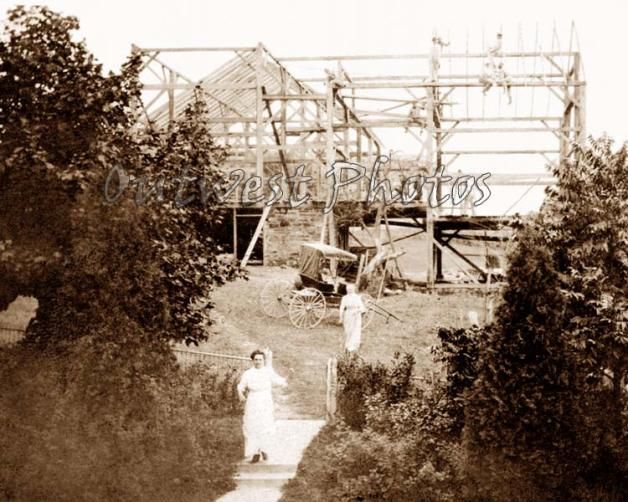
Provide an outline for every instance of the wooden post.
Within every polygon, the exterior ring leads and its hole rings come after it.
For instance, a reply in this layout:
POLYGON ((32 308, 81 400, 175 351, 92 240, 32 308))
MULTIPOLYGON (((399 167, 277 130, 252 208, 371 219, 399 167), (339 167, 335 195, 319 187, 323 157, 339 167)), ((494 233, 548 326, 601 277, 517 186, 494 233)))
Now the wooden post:
MULTIPOLYGON (((432 288, 435 284, 434 263, 434 217, 432 207, 432 198, 430 193, 426 199, 426 214, 425 218, 426 240, 426 264, 427 268, 426 273, 426 281, 428 288, 432 288)), ((425 143, 426 156, 428 167, 428 171, 433 174, 437 174, 435 171, 433 159, 434 124, 433 117, 434 112, 432 91, 429 87, 427 90, 426 112, 427 118, 427 137, 425 143)))
POLYGON ((356 290, 357 292, 358 290, 362 271, 364 266, 366 262, 366 252, 365 254, 361 254, 359 260, 358 269, 355 282, 356 290))
MULTIPOLYGON (((575 86, 574 95, 578 103, 576 106, 574 126, 577 131, 576 136, 577 142, 580 146, 584 146, 586 142, 586 116, 585 112, 586 90, 585 86, 575 86)), ((574 69, 573 78, 577 83, 580 79, 581 56, 579 52, 577 52, 574 57, 574 69)))
MULTIPOLYGON (((334 91, 332 83, 328 82, 327 90, 326 111, 326 166, 328 170, 330 170, 335 160, 335 152, 333 126, 334 114, 334 91)), ((328 213, 327 222, 328 220, 329 244, 336 247, 336 231, 333 210, 328 213)), ((327 201, 331 202, 332 190, 328 182, 326 189, 327 191, 327 201)))
POLYGON ((176 82, 176 74, 174 70, 170 70, 169 73, 168 104, 168 128, 172 127, 175 117, 175 105, 174 86, 176 82))
POLYGON ((380 300, 382 296, 388 271, 388 259, 386 259, 383 264, 383 272, 376 299, 376 302, 380 300))
MULTIPOLYGON (((383 215, 388 239, 388 242, 394 254, 396 251, 393 238, 390 230, 388 221, 387 216, 387 212, 384 207, 383 215)), ((404 280, 404 284, 405 282, 404 277, 398 262, 398 257, 395 255, 394 260, 395 266, 401 280, 404 280)))
POLYGON ((263 82, 262 78, 263 66, 263 47, 261 43, 259 43, 256 49, 256 63, 255 67, 256 85, 256 175, 263 179, 264 171, 263 148, 263 130, 264 126, 263 117, 263 82))
POLYGON ((486 279, 485 295, 484 310, 484 324, 491 324, 493 315, 492 308, 492 299, 490 299, 490 293, 491 271, 488 269, 486 279))
POLYGON ((326 368, 326 418, 328 423, 333 423, 335 420, 337 405, 337 389, 338 385, 337 378, 337 361, 336 357, 333 357, 328 360, 326 368))
POLYGON ((233 234, 233 243, 234 257, 237 261, 238 254, 237 237, 237 209, 233 208, 232 214, 233 222, 232 220, 233 234))
MULTIPOLYGON (((328 172, 335 160, 335 152, 333 126, 334 116, 334 90, 332 82, 328 80, 327 85, 326 110, 326 165, 328 172)), ((337 246, 336 226, 333 208, 327 213, 328 235, 328 241, 331 246, 337 246)), ((337 260, 330 258, 330 267, 332 275, 335 277, 337 268, 337 260)), ((327 196, 327 204, 331 204, 332 188, 329 181, 326 186, 327 196)))
POLYGON ((320 241, 320 242, 324 244, 325 243, 326 231, 328 225, 327 220, 328 215, 326 212, 323 216, 323 220, 321 228, 320 241))
MULTIPOLYGON (((371 171, 373 167, 373 139, 369 136, 368 135, 367 146, 367 176, 370 176, 371 171)), ((366 179, 362 180, 361 179, 362 186, 366 185, 367 183, 366 179)))

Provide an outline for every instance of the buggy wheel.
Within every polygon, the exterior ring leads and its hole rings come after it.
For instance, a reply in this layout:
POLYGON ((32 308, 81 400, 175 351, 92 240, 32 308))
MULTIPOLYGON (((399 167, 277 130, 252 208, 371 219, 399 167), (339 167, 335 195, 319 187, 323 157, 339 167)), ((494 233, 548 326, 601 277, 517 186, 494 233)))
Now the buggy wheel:
POLYGON ((372 296, 365 292, 360 294, 365 307, 367 308, 367 312, 362 315, 362 327, 365 328, 369 325, 375 316, 375 308, 374 306, 376 302, 372 296))
POLYGON ((326 301, 324 296, 319 290, 312 288, 306 288, 295 292, 290 303, 288 311, 290 320, 295 327, 309 329, 313 328, 319 324, 325 316, 326 312, 326 301))
POLYGON ((266 315, 275 318, 280 318, 288 315, 288 308, 292 294, 292 285, 289 281, 276 279, 271 281, 265 285, 260 294, 259 299, 260 306, 266 315))

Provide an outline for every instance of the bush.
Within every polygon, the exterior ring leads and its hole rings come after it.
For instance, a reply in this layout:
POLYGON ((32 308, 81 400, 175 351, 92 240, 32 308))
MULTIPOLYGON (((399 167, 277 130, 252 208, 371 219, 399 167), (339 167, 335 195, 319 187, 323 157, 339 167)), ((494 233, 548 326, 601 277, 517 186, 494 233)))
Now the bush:
POLYGON ((300 500, 327 501, 331 500, 348 501, 439 501, 456 500, 461 491, 462 481, 462 452, 455 438, 450 437, 451 421, 444 405, 447 396, 441 387, 424 392, 412 385, 411 376, 414 363, 410 355, 401 358, 397 355, 390 366, 367 363, 354 356, 343 359, 339 365, 339 372, 342 376, 339 398, 342 403, 341 416, 354 422, 350 426, 343 421, 323 429, 306 451, 295 478, 285 486, 283 501, 288 502, 300 500))
POLYGON ((467 393, 472 387, 477 377, 480 349, 482 338, 485 334, 483 330, 476 327, 468 329, 439 328, 438 335, 440 345, 434 347, 432 351, 436 360, 444 365, 445 371, 446 412, 451 419, 450 425, 452 434, 459 436, 464 428, 464 413, 467 393))
POLYGON ((414 365, 414 358, 410 353, 403 356, 396 352, 391 366, 387 366, 382 363, 369 364, 355 354, 344 355, 338 362, 338 411, 347 425, 355 429, 360 429, 364 426, 366 419, 366 401, 369 396, 380 394, 386 403, 392 404, 400 402, 407 398, 412 388, 412 372, 414 365))
POLYGON ((233 488, 232 476, 241 457, 242 444, 239 407, 232 391, 236 375, 198 367, 179 371, 167 352, 151 351, 146 340, 136 346, 112 342, 94 344, 93 339, 83 339, 68 347, 65 355, 36 354, 27 347, 0 350, 0 499, 21 501, 186 500, 211 499, 233 488))

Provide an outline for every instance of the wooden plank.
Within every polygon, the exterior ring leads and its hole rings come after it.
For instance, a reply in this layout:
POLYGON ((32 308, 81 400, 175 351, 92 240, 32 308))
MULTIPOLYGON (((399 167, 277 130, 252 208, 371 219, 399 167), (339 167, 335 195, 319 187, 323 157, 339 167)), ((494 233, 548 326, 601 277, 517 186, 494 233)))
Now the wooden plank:
MULTIPOLYGON (((168 127, 171 128, 175 118, 174 108, 175 110, 175 99, 174 90, 169 88, 168 91, 168 127)), ((174 71, 170 70, 169 73, 169 85, 176 85, 176 75, 174 71)))
POLYGON ((232 231, 233 243, 234 257, 236 260, 238 255, 237 236, 237 209, 233 207, 232 214, 232 227, 233 233, 232 231))
MULTIPOLYGON (((325 148, 326 153, 325 158, 326 167, 329 171, 335 161, 335 155, 336 151, 334 145, 334 89, 328 82, 326 101, 326 125, 325 148)), ((336 246, 336 229, 333 209, 327 214, 328 232, 329 245, 336 246)), ((326 189, 327 191, 327 206, 331 204, 332 191, 328 182, 326 189)), ((331 259, 332 272, 335 276, 336 261, 331 259)))
MULTIPOLYGON (((282 167, 283 174, 286 180, 290 177, 288 170, 285 154, 283 149, 278 151, 282 167)), ((271 124, 272 129, 274 138, 277 145, 280 146, 283 144, 279 135, 276 125, 274 121, 272 121, 271 124)), ((269 101, 264 101, 265 106, 267 110, 269 118, 272 117, 272 112, 269 101)), ((265 88, 266 87, 262 86, 262 92, 265 93, 265 88)), ((292 191, 292 184, 290 188, 292 191)))
MULTIPOLYGON (((396 253, 396 249, 394 243, 395 242, 392 236, 389 226, 387 216, 387 212, 385 208, 384 209, 383 214, 385 226, 386 231, 388 239, 388 243, 392 249, 393 253, 396 253)), ((398 259, 395 255, 394 260, 395 266, 400 278, 403 280, 404 278, 401 268, 398 261, 398 259)))
POLYGON ((437 240, 436 244, 441 246, 441 249, 447 249, 470 266, 476 270, 484 275, 486 274, 486 271, 470 260, 464 255, 456 249, 448 242, 441 241, 437 240))
POLYGON ((197 82, 199 83, 175 84, 170 84, 166 83, 160 84, 143 84, 143 90, 193 90, 198 87, 202 87, 203 89, 218 90, 238 90, 253 89, 257 88, 254 84, 236 83, 225 82, 221 83, 209 83, 197 82))
POLYGON ((476 154, 481 155, 497 155, 532 154, 536 155, 539 154, 557 154, 561 152, 558 150, 450 150, 446 151, 442 151, 443 154, 448 155, 472 155, 476 154))
POLYGON ((358 269, 356 276, 355 284, 356 286, 356 291, 358 287, 359 287, 361 275, 366 261, 366 254, 362 253, 364 254, 360 254, 358 269))
MULTIPOLYGON (((381 81, 414 80, 422 80, 431 78, 426 74, 416 74, 412 75, 364 75, 351 77, 353 81, 357 82, 374 81, 372 82, 381 81)), ((514 79, 517 78, 522 79, 551 78, 555 79, 564 77, 563 73, 509 73, 509 77, 514 79)), ((480 79, 483 75, 479 73, 463 73, 461 74, 439 74, 439 78, 444 79, 480 79)), ((327 79, 320 77, 301 78, 301 82, 325 82, 327 79)))
POLYGON ((145 53, 156 51, 161 52, 231 52, 240 51, 244 52, 249 51, 255 51, 257 47, 175 47, 153 48, 145 48, 137 47, 137 51, 138 50, 145 53))
POLYGON ((280 95, 264 94, 262 99, 270 101, 276 100, 281 101, 304 101, 326 101, 326 96, 322 94, 286 94, 280 95))
POLYGON ((271 210, 272 206, 264 206, 264 209, 253 236, 248 246, 240 266, 245 267, 249 260, 258 239, 262 232, 265 223, 271 210))
MULTIPOLYGON (((387 89, 410 88, 483 88, 484 84, 477 82, 467 82, 445 81, 433 82, 411 81, 404 82, 360 83, 346 84, 344 88, 351 89, 387 89)), ((541 82, 533 80, 527 81, 514 81, 508 85, 512 88, 545 87, 550 89, 556 87, 564 87, 565 83, 561 81, 541 82)), ((571 87, 585 86, 586 82, 578 81, 570 84, 571 87)))
POLYGON ((263 115, 263 109, 264 103, 262 99, 263 92, 262 81, 262 77, 263 57, 261 44, 259 44, 256 53, 255 76, 256 82, 255 86, 256 92, 256 150, 256 175, 263 179, 264 174, 263 145, 264 130, 263 115))
MULTIPOLYGON (((349 56, 345 55, 325 56, 307 56, 277 57, 276 59, 281 62, 329 61, 368 60, 384 60, 388 59, 392 60, 405 59, 429 59, 431 54, 378 54, 376 55, 355 55, 349 56)), ((554 51, 537 51, 529 52, 519 51, 517 52, 504 52, 499 56, 505 58, 538 57, 542 57, 546 55, 551 57, 564 56, 570 56, 576 54, 576 52, 554 51)), ((486 51, 477 53, 448 53, 447 58, 454 59, 477 58, 483 59, 487 57, 486 51)), ((151 49, 154 50, 163 50, 161 49, 151 49)))

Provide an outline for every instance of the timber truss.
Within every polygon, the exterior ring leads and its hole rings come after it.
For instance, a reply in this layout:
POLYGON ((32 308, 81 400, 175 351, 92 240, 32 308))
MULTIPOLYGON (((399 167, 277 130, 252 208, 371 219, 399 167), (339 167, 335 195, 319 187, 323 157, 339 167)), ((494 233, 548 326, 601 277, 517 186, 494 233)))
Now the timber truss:
MULTIPOLYGON (((265 181, 275 174, 292 175, 298 166, 305 166, 304 175, 313 178, 306 190, 313 201, 324 202, 329 196, 329 179, 324 176, 336 160, 351 162, 370 167, 380 155, 394 156, 382 139, 394 132, 416 144, 412 156, 389 162, 385 175, 405 179, 412 175, 433 174, 443 180, 436 196, 446 187, 446 176, 456 169, 458 174, 497 168, 490 181, 495 185, 548 185, 554 181, 546 168, 574 156, 574 146, 585 140, 585 83, 579 50, 501 52, 491 57, 488 52, 452 51, 412 54, 276 57, 260 43, 255 47, 203 48, 135 48, 143 57, 144 110, 147 121, 158 127, 168 127, 199 92, 207 99, 212 132, 219 143, 229 148, 226 170, 240 169, 265 181), (163 59, 189 53, 225 54, 225 61, 202 79, 191 79, 163 59), (486 82, 487 61, 496 66, 495 57, 508 76, 492 80, 488 90, 486 82)), ((440 276, 440 255, 452 238, 463 238, 462 229, 482 228, 481 217, 458 216, 455 233, 441 239, 444 230, 440 222, 457 218, 442 208, 434 210, 424 200, 412 216, 428 237, 429 266, 426 280, 431 284, 440 276)), ((343 198, 365 201, 367 180, 347 188, 343 198)), ((329 218, 329 242, 335 244, 334 218, 329 218)), ((235 191, 228 204, 238 208, 240 192, 235 191)))

